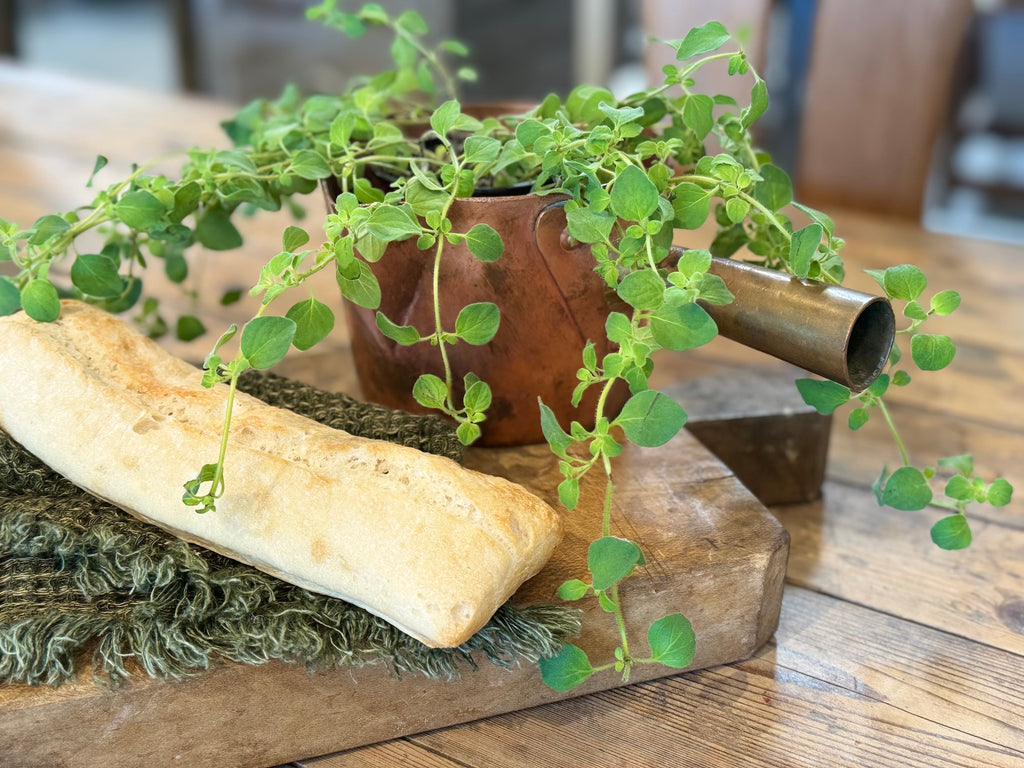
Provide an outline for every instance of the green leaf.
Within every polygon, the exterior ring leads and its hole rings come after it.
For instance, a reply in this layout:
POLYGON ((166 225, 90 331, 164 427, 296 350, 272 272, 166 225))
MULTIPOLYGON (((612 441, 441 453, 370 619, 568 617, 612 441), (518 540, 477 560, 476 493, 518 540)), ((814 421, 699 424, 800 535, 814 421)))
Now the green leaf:
POLYGON ((491 341, 498 330, 500 322, 500 311, 496 304, 489 302, 479 302, 465 306, 457 316, 455 326, 455 333, 463 340, 472 345, 483 345, 491 341))
POLYGON ((605 329, 607 338, 612 342, 621 345, 629 339, 632 333, 632 326, 628 317, 622 313, 618 312, 612 312, 607 316, 605 329))
POLYGON ((516 138, 524 148, 530 148, 539 138, 550 135, 551 129, 543 123, 534 119, 527 119, 517 125, 515 131, 516 138))
POLYGON ((686 299, 682 292, 667 291, 664 303, 650 317, 650 328, 653 338, 661 347, 675 351, 682 351, 698 347, 711 341, 718 334, 718 328, 714 321, 702 307, 686 299))
POLYGON ((562 692, 569 691, 587 680, 595 672, 585 652, 577 646, 570 644, 564 644, 557 656, 539 659, 538 664, 544 683, 554 690, 562 692))
POLYGON ((688 278, 698 273, 706 273, 712 263, 712 257, 709 251, 702 249, 687 249, 680 258, 677 263, 677 270, 688 278))
POLYGON ((333 172, 329 164, 323 157, 313 150, 300 150, 291 157, 291 171, 301 178, 309 180, 318 180, 331 177, 333 172))
POLYGON ((654 309, 662 303, 665 287, 663 279, 656 273, 648 269, 643 269, 626 275, 619 284, 617 288, 617 295, 628 304, 638 310, 647 310, 654 309))
POLYGON ((870 415, 869 409, 865 407, 859 407, 851 411, 848 418, 848 425, 851 430, 857 430, 869 421, 870 415))
POLYGON ((466 139, 464 146, 465 162, 476 163, 489 163, 497 160, 501 149, 501 142, 496 138, 489 136, 471 136, 466 139))
POLYGON ((852 395, 850 389, 835 382, 810 379, 798 379, 795 383, 800 394, 805 403, 816 409, 821 415, 828 415, 832 413, 839 407, 848 403, 852 395))
POLYGON ((240 351, 252 368, 260 370, 272 367, 283 359, 292 343, 296 330, 296 324, 291 318, 270 316, 252 318, 242 329, 240 340, 240 351))
POLYGON ((906 303, 903 312, 904 316, 913 320, 917 320, 922 321, 928 319, 928 314, 920 304, 916 301, 910 301, 906 303))
POLYGON ((303 351, 307 350, 323 339, 333 330, 335 323, 335 316, 332 310, 326 305, 311 296, 310 298, 293 305, 286 313, 286 317, 294 322, 296 326, 294 337, 292 343, 298 349, 303 351))
POLYGON ((331 142, 336 145, 344 147, 348 144, 353 131, 356 127, 357 115, 354 111, 344 111, 337 115, 330 125, 329 132, 329 137, 331 142))
POLYGON ((608 104, 616 101, 614 95, 606 88, 585 84, 574 88, 565 101, 565 107, 568 111, 570 119, 574 122, 581 121, 588 123, 597 122, 603 120, 605 116, 601 108, 601 103, 608 104))
POLYGON ((115 205, 115 214, 125 225, 138 230, 145 230, 157 223, 162 219, 167 210, 162 202, 148 191, 142 190, 134 190, 123 195, 115 205))
POLYGON ((377 326, 383 335, 399 344, 403 346, 409 346, 421 341, 421 336, 417 329, 413 326, 404 325, 399 325, 393 322, 385 316, 382 312, 378 311, 375 316, 377 326))
POLYGON ((282 236, 282 243, 283 251, 293 252, 304 245, 309 242, 310 236, 302 229, 293 225, 288 225, 282 236))
POLYGON ((398 241, 421 235, 422 230, 418 221, 404 208, 386 205, 374 208, 366 222, 366 229, 375 237, 385 242, 398 241))
POLYGON ((112 298, 120 295, 124 288, 124 283, 118 272, 118 267, 114 260, 108 256, 97 254, 83 254, 77 257, 70 270, 70 276, 73 284, 86 295, 104 298, 112 298))
POLYGON ((734 197, 726 200, 726 210, 728 218, 732 223, 737 224, 743 221, 749 212, 750 206, 746 200, 738 197, 734 197))
POLYGON ((430 124, 432 128, 439 136, 444 137, 452 130, 461 113, 461 108, 459 102, 455 100, 449 100, 438 107, 431 116, 430 120, 430 124))
POLYGON ((441 189, 433 189, 419 178, 414 178, 407 183, 405 189, 405 196, 406 202, 415 214, 425 218, 432 214, 440 214, 444 209, 448 200, 448 194, 441 189))
POLYGON ((986 492, 986 501, 991 505, 997 507, 1005 506, 1012 500, 1013 488, 1009 482, 1002 478, 998 478, 989 486, 986 492))
POLYGON ((53 322, 60 316, 60 302, 57 290, 48 280, 37 278, 28 282, 21 293, 21 305, 28 316, 39 322, 53 322))
POLYGON ((904 466, 896 470, 885 482, 881 497, 882 503, 895 509, 906 511, 916 511, 924 508, 932 501, 932 492, 924 475, 921 471, 914 467, 904 466))
POLYGON ((573 444, 573 440, 561 427, 553 411, 538 398, 540 412, 542 433, 554 453, 561 457, 565 457, 567 449, 573 444))
POLYGON ((336 270, 336 281, 343 296, 348 300, 359 306, 370 309, 375 309, 379 306, 381 298, 381 291, 379 283, 368 264, 355 258, 354 263, 358 265, 358 273, 353 277, 348 277, 336 270))
POLYGON ((885 270, 883 276, 883 288, 891 297, 907 301, 916 300, 927 286, 927 279, 920 269, 912 265, 896 265, 885 270))
POLYGON ((793 198, 793 192, 791 180, 785 171, 771 164, 765 164, 758 170, 762 177, 762 181, 756 183, 752 191, 753 197, 760 203, 773 212, 777 211, 790 204, 793 198))
POLYGON ((560 503, 569 511, 574 510, 578 502, 580 493, 579 480, 575 477, 567 477, 560 482, 557 489, 560 503))
POLYGON ((669 667, 680 669, 687 667, 692 662, 696 648, 695 633, 689 620, 681 612, 666 616, 654 622, 648 630, 648 639, 653 659, 669 667))
MULTIPOLYGON (((223 332, 214 345, 213 349, 208 357, 208 361, 219 351, 221 347, 234 337, 238 329, 236 324, 232 324, 225 332, 223 332)), ((211 368, 214 367, 204 363, 204 368, 211 368)))
POLYGON ((192 315, 183 315, 178 318, 176 325, 176 336, 179 340, 187 342, 198 338, 206 333, 206 329, 203 323, 196 317, 192 315))
POLYGON ((642 559, 641 550, 633 541, 613 536, 606 536, 592 542, 588 549, 588 567, 593 577, 592 584, 595 591, 606 590, 627 576, 642 559))
POLYGON ((968 547, 973 539, 969 524, 963 514, 955 514, 943 518, 936 522, 931 529, 930 534, 933 542, 939 547, 946 550, 958 550, 968 547))
MULTIPOLYGON (((812 221, 821 225, 824 231, 831 237, 834 233, 834 222, 825 214, 817 210, 801 204, 794 202, 793 206, 807 215, 812 221)), ((865 271, 870 272, 870 270, 865 271)))
POLYGON ((971 454, 961 454, 957 455, 938 459, 937 464, 942 467, 950 467, 966 477, 970 477, 973 473, 973 458, 971 454))
POLYGON ((938 293, 933 296, 930 302, 930 310, 937 315, 944 316, 950 314, 958 308, 961 302, 961 298, 959 293, 953 290, 946 290, 938 293))
POLYGON ((202 190, 199 184, 193 181, 186 184, 178 189, 174 196, 174 205, 172 210, 168 217, 173 223, 179 223, 187 216, 195 211, 198 207, 199 202, 201 198, 202 190))
POLYGON ((804 279, 808 276, 811 263, 822 237, 823 231, 821 225, 815 223, 793 233, 790 250, 790 266, 794 275, 804 279))
POLYGON ((12 314, 21 308, 21 293, 15 284, 8 278, 4 276, 0 276, 0 316, 6 316, 12 314))
POLYGON ((712 242, 710 249, 711 255, 721 258, 727 258, 749 242, 749 238, 743 225, 739 224, 735 224, 718 232, 712 242))
POLYGON ((917 366, 923 371, 934 371, 943 369, 951 363, 956 353, 956 348, 949 336, 918 333, 911 340, 911 356, 917 366))
POLYGON ((573 579, 565 582, 558 588, 558 595, 560 599, 567 601, 574 601, 582 598, 590 589, 589 585, 578 579, 573 579))
POLYGON ((610 208, 615 215, 628 221, 640 221, 647 218, 658 209, 659 195, 657 187, 640 168, 631 165, 621 172, 612 187, 610 194, 610 208))
POLYGON ((55 214, 51 214, 38 218, 31 228, 34 230, 28 239, 29 245, 40 245, 44 243, 52 237, 66 233, 70 228, 70 223, 60 216, 55 214))
POLYGON ((604 213, 595 212, 589 208, 578 208, 566 211, 567 229, 571 237, 582 243, 593 243, 606 242, 615 223, 615 217, 604 213))
POLYGON ((974 499, 974 485, 968 478, 962 475, 955 475, 948 480, 944 490, 945 495, 953 499, 961 501, 969 501, 974 499))
POLYGON ((445 407, 448 394, 446 385, 439 377, 433 374, 421 374, 413 385, 413 397, 421 405, 427 408, 441 409, 445 407))
POLYGON ((504 251, 504 245, 498 232, 488 224, 478 223, 472 227, 466 235, 466 245, 475 258, 483 262, 493 262, 499 259, 504 251))
POLYGON ((901 369, 894 372, 892 379, 892 384, 895 386, 907 386, 911 380, 909 373, 901 369))
POLYGON ((673 226, 677 228, 690 229, 696 229, 703 225, 710 212, 710 193, 694 183, 684 182, 676 186, 673 192, 672 205, 674 213, 673 226))
POLYGON ((86 184, 86 187, 91 187, 96 175, 109 163, 108 158, 102 155, 98 155, 95 162, 94 167, 90 175, 86 184))
POLYGON ((683 61, 697 55, 715 51, 730 39, 729 33, 721 23, 716 21, 710 21, 701 26, 690 30, 683 40, 671 43, 676 48, 677 60, 683 61))
POLYGON ((405 69, 411 68, 415 65, 417 58, 417 50, 416 46, 412 41, 400 36, 396 36, 392 41, 390 52, 392 59, 400 68, 405 69))
POLYGON ((481 430, 478 424, 469 422, 461 422, 456 430, 456 436, 463 445, 468 446, 477 440, 481 434, 481 430))
POLYGON ((170 253, 165 258, 165 272, 168 278, 173 282, 177 284, 183 283, 188 274, 188 263, 182 255, 177 253, 170 253))
POLYGON ((883 373, 879 375, 866 391, 872 396, 878 398, 884 396, 890 384, 891 378, 888 374, 883 373))
POLYGON ((692 94, 687 96, 683 105, 682 116, 683 123, 697 134, 698 139, 703 140, 712 129, 714 125, 713 111, 714 103, 710 96, 702 94, 692 94))
POLYGON ((765 81, 760 78, 757 78, 751 90, 750 100, 750 104, 747 108, 743 110, 741 117, 741 123, 744 128, 748 128, 768 109, 768 93, 765 81))
POLYGON ((241 235, 230 220, 229 215, 218 208, 207 212, 199 221, 196 227, 195 234, 200 244, 209 249, 218 251, 229 250, 239 247, 243 241, 241 235))
POLYGON ((725 305, 731 303, 735 297, 726 285, 723 279, 717 275, 711 274, 703 274, 700 280, 699 291, 699 298, 705 302, 714 305, 725 305))
MULTIPOLYGON (((356 14, 346 13, 334 13, 329 18, 328 23, 333 27, 342 31, 348 36, 352 38, 358 38, 366 32, 366 27, 356 14)), ((319 10, 319 6, 312 8, 308 8, 306 12, 308 16, 312 16, 313 12, 319 10)))
POLYGON ((466 376, 467 385, 463 399, 463 406, 471 413, 482 413, 490 407, 492 400, 492 392, 490 386, 485 382, 475 377, 466 376))
POLYGON ((655 390, 645 390, 630 397, 613 423, 622 428, 628 439, 635 444, 644 447, 656 447, 664 444, 674 437, 686 422, 687 414, 673 398, 655 390))

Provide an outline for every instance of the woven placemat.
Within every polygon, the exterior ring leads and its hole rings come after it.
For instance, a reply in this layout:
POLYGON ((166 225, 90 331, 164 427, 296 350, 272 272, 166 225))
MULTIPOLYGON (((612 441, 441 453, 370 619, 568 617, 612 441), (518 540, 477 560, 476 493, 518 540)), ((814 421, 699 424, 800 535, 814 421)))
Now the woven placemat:
MULTIPOLYGON (((92 675, 105 683, 117 684, 136 666, 155 678, 178 678, 206 668, 216 657, 255 665, 274 659, 301 663, 312 669, 386 663, 396 674, 416 673, 439 679, 456 679, 463 667, 476 668, 476 657, 507 668, 553 654, 580 629, 580 611, 564 605, 503 606, 479 633, 456 649, 431 649, 359 607, 296 587, 255 569, 176 538, 79 489, 54 472, 0 430, 0 681, 55 685, 73 678, 80 651, 91 646, 92 675)), ((271 404, 286 407, 328 425, 361 436, 388 440, 460 460, 462 449, 451 425, 439 417, 410 415, 321 390, 271 374, 251 372, 242 377, 239 388, 271 404)))

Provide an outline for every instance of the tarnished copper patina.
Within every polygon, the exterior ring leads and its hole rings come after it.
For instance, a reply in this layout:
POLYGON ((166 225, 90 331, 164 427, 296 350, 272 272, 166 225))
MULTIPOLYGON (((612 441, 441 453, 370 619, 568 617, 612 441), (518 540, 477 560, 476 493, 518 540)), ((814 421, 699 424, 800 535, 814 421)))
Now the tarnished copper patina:
MULTIPOLYGON (((566 233, 562 197, 527 194, 506 194, 457 199, 448 211, 453 232, 467 232, 477 223, 487 223, 500 234, 505 251, 497 262, 478 261, 462 243, 445 243, 438 280, 441 327, 451 332, 460 309, 471 303, 489 301, 501 309, 501 325, 491 343, 475 346, 460 341, 447 347, 457 404, 461 402, 464 375, 471 372, 491 385, 493 399, 480 442, 485 445, 513 445, 543 442, 538 401, 552 407, 565 429, 573 419, 591 428, 599 389, 593 386, 576 409, 570 406, 584 345, 593 341, 599 360, 614 348, 604 333, 607 315, 619 302, 596 273, 589 249, 572 242, 566 233)), ((886 299, 798 278, 731 259, 714 259, 710 271, 720 276, 736 298, 730 305, 705 305, 722 335, 859 391, 870 385, 883 369, 894 338, 895 319, 886 299)), ((375 402, 413 412, 424 411, 412 396, 413 384, 422 373, 445 376, 438 346, 426 343, 403 347, 383 336, 376 326, 375 311, 344 303, 362 395, 375 402)), ((435 328, 433 289, 435 249, 420 250, 412 239, 390 244, 384 257, 373 266, 383 294, 380 309, 394 324, 415 326, 423 334, 432 334, 435 328)), ((615 415, 629 394, 624 386, 617 386, 606 403, 605 415, 615 415)))

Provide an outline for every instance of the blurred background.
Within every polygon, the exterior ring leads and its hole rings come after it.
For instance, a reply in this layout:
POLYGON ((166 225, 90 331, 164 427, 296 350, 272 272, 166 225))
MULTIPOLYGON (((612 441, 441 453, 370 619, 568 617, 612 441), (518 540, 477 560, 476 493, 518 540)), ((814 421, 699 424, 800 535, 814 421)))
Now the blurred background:
MULTIPOLYGON (((917 219, 930 229, 1024 243, 1024 0, 426 0, 388 0, 389 10, 415 8, 424 16, 437 38, 460 38, 471 47, 470 63, 479 71, 479 83, 465 90, 463 101, 536 100, 553 91, 564 95, 578 81, 607 85, 622 95, 656 81, 672 50, 645 45, 648 38, 679 39, 692 27, 715 17, 746 37, 749 56, 768 83, 772 106, 758 125, 760 142, 794 177, 798 195, 812 204, 841 204, 917 219)), ((336 91, 351 76, 388 66, 388 46, 372 36, 351 42, 305 21, 302 14, 315 0, 0 0, 0 53, 25 65, 149 89, 192 92, 241 103, 257 96, 275 96, 288 81, 310 91, 336 91)), ((711 71, 704 87, 745 98, 750 85, 711 71)), ((355 10, 362 3, 339 0, 339 7, 355 10)))

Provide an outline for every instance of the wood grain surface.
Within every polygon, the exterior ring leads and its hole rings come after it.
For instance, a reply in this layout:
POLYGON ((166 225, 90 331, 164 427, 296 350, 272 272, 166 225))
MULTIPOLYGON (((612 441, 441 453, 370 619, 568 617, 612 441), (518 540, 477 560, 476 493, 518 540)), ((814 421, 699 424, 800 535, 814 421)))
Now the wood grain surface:
MULTIPOLYGON (((258 666, 221 664, 193 678, 176 682, 134 680, 117 690, 93 683, 86 663, 75 683, 53 689, 0 685, 0 764, 70 768, 105 768, 114 754, 127 765, 244 768, 354 747, 626 684, 621 676, 608 671, 565 695, 545 686, 534 664, 506 671, 482 660, 480 672, 466 671, 457 682, 439 682, 409 675, 400 680, 380 666, 309 675, 300 666, 275 663, 258 666)), ((664 450, 652 451, 629 446, 617 463, 618 482, 611 532, 638 542, 647 561, 621 588, 626 622, 638 658, 650 655, 644 640, 648 626, 668 613, 683 612, 700 638, 691 668, 700 669, 746 659, 767 642, 778 624, 789 537, 774 517, 691 435, 682 431, 664 450)), ((587 545, 600 534, 604 484, 595 476, 582 484, 580 505, 563 516, 565 535, 550 562, 513 597, 519 606, 555 601, 560 583, 586 575, 587 545)), ((470 450, 466 466, 517 481, 554 505, 561 476, 547 446, 470 450)), ((581 601, 585 625, 576 643, 598 664, 609 662, 618 641, 616 623, 592 599, 581 601)), ((676 674, 671 668, 651 664, 635 667, 630 683, 676 674)))
MULTIPOLYGON (((910 450, 922 462, 969 450, 983 476, 1004 475, 1017 485, 1018 495, 1008 507, 972 512, 975 543, 965 552, 941 552, 930 543, 927 531, 942 511, 897 512, 877 507, 869 489, 882 464, 896 461, 891 442, 873 423, 853 434, 838 419, 832 430, 824 494, 819 501, 772 508, 793 538, 780 624, 773 640, 748 661, 633 685, 301 762, 319 768, 405 765, 428 768, 512 768, 616 766, 758 767, 1024 766, 1024 531, 1021 497, 1024 492, 1024 411, 1019 404, 1024 385, 1024 248, 982 239, 935 235, 905 221, 830 209, 846 245, 844 252, 852 287, 873 291, 874 285, 860 270, 910 262, 924 268, 930 279, 929 292, 953 287, 964 296, 961 310, 936 322, 935 332, 949 333, 960 346, 955 362, 945 373, 919 374, 891 407, 910 450)), ((171 146, 220 143, 215 123, 232 112, 229 106, 123 90, 44 76, 0 66, 0 216, 21 221, 86 200, 82 186, 98 151, 112 156, 112 174, 171 146)), ((659 357, 654 377, 659 387, 713 375, 795 374, 790 368, 721 339, 697 353, 659 357)), ((272 255, 279 225, 256 220, 240 263, 272 255)), ((315 720, 303 726, 315 751, 322 728, 315 720)), ((314 376, 315 366, 299 357, 290 363, 314 376)), ((685 244, 697 246, 707 232, 687 233, 685 244)), ((112 756, 109 765, 141 765, 112 756)), ((183 352, 201 357, 206 350, 199 345, 183 352)))

